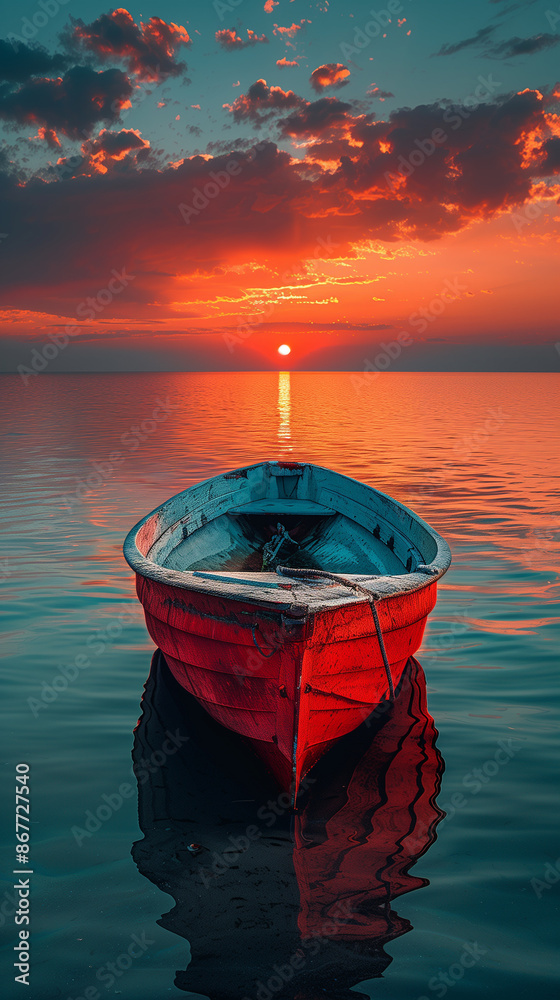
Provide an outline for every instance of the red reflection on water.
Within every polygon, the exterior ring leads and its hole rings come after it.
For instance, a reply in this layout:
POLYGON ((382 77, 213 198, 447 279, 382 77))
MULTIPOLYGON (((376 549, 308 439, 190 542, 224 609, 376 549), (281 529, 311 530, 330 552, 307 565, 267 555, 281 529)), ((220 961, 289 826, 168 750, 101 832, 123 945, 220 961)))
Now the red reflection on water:
POLYGON ((301 899, 299 929, 304 938, 319 934, 348 940, 371 939, 388 940, 411 929, 410 923, 391 911, 388 904, 396 897, 429 884, 426 879, 410 875, 408 871, 435 840, 437 824, 445 814, 436 806, 444 764, 436 745, 437 730, 427 708, 425 675, 419 663, 411 658, 404 675, 400 690, 390 714, 351 773, 345 793, 338 801, 323 795, 319 817, 314 788, 307 808, 296 817, 294 863, 301 899))

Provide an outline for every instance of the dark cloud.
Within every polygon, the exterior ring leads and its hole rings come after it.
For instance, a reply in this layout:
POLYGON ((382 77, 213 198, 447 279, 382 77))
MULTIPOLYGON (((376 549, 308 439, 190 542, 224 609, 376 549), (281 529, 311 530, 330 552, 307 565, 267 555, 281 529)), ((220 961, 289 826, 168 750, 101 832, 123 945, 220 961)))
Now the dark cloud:
POLYGON ((541 33, 528 38, 521 38, 517 36, 494 43, 489 37, 496 31, 496 26, 490 26, 479 30, 475 35, 456 43, 446 44, 434 55, 439 56, 445 56, 452 55, 466 48, 478 47, 482 55, 489 58, 507 59, 522 55, 530 55, 556 46, 560 40, 560 34, 541 33))
POLYGON ((383 90, 376 86, 372 86, 367 92, 367 96, 375 98, 384 101, 385 99, 394 98, 395 95, 391 92, 383 90))
POLYGON ((223 29, 215 32, 215 38, 222 48, 228 51, 243 49, 259 44, 268 44, 269 40, 264 34, 259 36, 252 29, 247 29, 247 40, 238 35, 235 29, 223 29))
POLYGON ((533 5, 541 0, 513 0, 513 3, 508 0, 488 0, 491 4, 496 5, 501 4, 502 6, 500 10, 494 15, 495 19, 504 18, 511 13, 513 13, 521 8, 526 8, 533 5))
POLYGON ((0 80, 12 83, 23 83, 32 77, 61 71, 68 67, 68 58, 60 54, 51 55, 43 48, 39 46, 30 46, 16 41, 0 40, 0 80))
POLYGON ((257 125, 267 120, 275 114, 291 108, 299 107, 307 102, 292 91, 285 91, 280 87, 275 86, 269 87, 264 79, 260 79, 251 85, 246 94, 240 94, 231 105, 224 105, 233 115, 234 121, 239 122, 248 119, 257 125))
POLYGON ((329 63, 317 67, 312 73, 310 79, 310 83, 312 87, 316 92, 320 92, 328 87, 337 89, 347 84, 350 71, 343 63, 329 63))
POLYGON ((102 153, 108 156, 117 158, 132 150, 146 148, 149 144, 141 136, 137 130, 128 130, 124 129, 117 132, 107 130, 103 130, 96 138, 91 140, 87 143, 87 147, 92 156, 102 153))
POLYGON ((546 140, 542 147, 543 158, 539 166, 538 172, 540 176, 550 176, 560 172, 560 137, 554 137, 546 140))
POLYGON ((115 69, 99 72, 89 67, 76 66, 68 70, 63 77, 54 79, 42 78, 28 80, 18 88, 0 87, 0 118, 14 125, 38 124, 62 133, 71 138, 82 138, 99 122, 112 123, 118 120, 122 108, 126 106, 134 89, 128 78, 122 71, 115 69))
POLYGON ((476 47, 489 38, 490 35, 496 30, 496 26, 490 26, 481 29, 474 35, 455 43, 450 43, 444 44, 440 50, 433 55, 437 56, 445 56, 452 55, 467 48, 476 47))
POLYGON ((280 123, 282 135, 294 137, 309 135, 322 135, 328 132, 334 127, 345 124, 351 105, 334 98, 322 98, 312 102, 306 102, 304 107, 285 118, 280 123))
POLYGON ((189 45, 191 40, 185 27, 172 23, 167 23, 158 17, 152 17, 145 23, 136 24, 132 16, 127 10, 121 8, 100 16, 88 26, 80 19, 71 19, 73 25, 60 36, 70 50, 76 52, 90 51, 101 61, 120 59, 127 65, 129 72, 143 80, 155 82, 180 75, 186 70, 185 64, 177 61, 178 48, 189 45))
POLYGON ((41 173, 46 180, 59 180, 103 174, 113 171, 124 172, 133 170, 146 163, 151 155, 150 144, 137 130, 124 129, 119 131, 102 130, 98 136, 82 143, 80 154, 60 158, 55 167, 50 166, 41 173))
POLYGON ((527 38, 514 37, 495 44, 487 48, 485 54, 498 58, 506 59, 521 55, 527 55, 536 53, 556 46, 560 41, 560 34, 555 34, 543 33, 527 38))
POLYGON ((279 124, 286 133, 311 138, 301 159, 267 141, 250 150, 236 150, 211 157, 195 156, 159 170, 148 158, 143 139, 134 131, 105 132, 83 147, 90 160, 99 157, 107 172, 54 181, 31 180, 24 186, 5 175, 0 185, 0 215, 4 231, 10 232, 10 249, 0 273, 0 301, 3 307, 54 310, 73 316, 76 302, 104 287, 113 268, 126 268, 138 277, 113 305, 117 313, 131 304, 177 301, 177 280, 184 299, 186 277, 212 273, 243 261, 257 261, 275 266, 314 256, 348 256, 354 243, 377 239, 400 242, 404 239, 433 240, 524 204, 534 197, 534 180, 558 164, 558 141, 549 134, 559 126, 539 91, 526 91, 499 102, 488 102, 475 107, 427 105, 395 111, 387 121, 376 121, 333 98, 303 103, 279 124), (145 157, 140 163, 126 161, 130 156, 145 157), (331 162, 321 165, 321 149, 331 162))
POLYGON ((61 144, 55 131, 51 129, 41 126, 38 130, 38 138, 43 140, 51 150, 61 150, 61 144))

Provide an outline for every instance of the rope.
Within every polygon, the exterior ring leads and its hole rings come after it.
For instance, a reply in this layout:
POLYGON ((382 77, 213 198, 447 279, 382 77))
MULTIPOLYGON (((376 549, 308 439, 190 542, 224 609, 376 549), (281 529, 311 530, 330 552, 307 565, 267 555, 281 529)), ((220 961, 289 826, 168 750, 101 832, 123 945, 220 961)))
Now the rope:
POLYGON ((262 656, 266 658, 270 658, 277 651, 274 647, 270 653, 265 653, 260 647, 256 638, 256 625, 252 625, 252 635, 254 643, 257 649, 262 656))
POLYGON ((326 571, 314 569, 301 569, 279 566, 275 569, 279 575, 290 576, 301 579, 328 579, 340 584, 366 596, 370 606, 388 683, 391 701, 395 695, 393 681, 377 610, 376 603, 379 597, 360 584, 348 580, 343 576, 326 571))

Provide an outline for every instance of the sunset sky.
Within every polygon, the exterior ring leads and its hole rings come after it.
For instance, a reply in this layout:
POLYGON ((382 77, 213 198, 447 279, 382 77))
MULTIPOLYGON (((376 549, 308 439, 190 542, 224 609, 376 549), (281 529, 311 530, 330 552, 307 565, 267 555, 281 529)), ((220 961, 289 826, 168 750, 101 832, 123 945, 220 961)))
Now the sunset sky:
POLYGON ((556 1, 472 0, 468 5, 432 0, 390 0, 389 4, 340 0, 219 0, 191 5, 172 0, 111 10, 95 0, 23 0, 22 6, 5 5, 0 53, 0 312, 3 370, 47 368, 51 371, 237 369, 361 369, 387 355, 393 368, 558 370, 558 224, 560 217, 560 7, 556 1), (289 362, 277 352, 283 343, 292 347, 289 362))

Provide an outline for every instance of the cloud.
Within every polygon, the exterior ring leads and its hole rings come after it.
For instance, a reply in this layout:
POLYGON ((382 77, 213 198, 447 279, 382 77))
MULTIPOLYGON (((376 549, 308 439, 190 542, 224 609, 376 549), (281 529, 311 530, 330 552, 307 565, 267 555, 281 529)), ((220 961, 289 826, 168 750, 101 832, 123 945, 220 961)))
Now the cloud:
POLYGON ((0 88, 0 118, 14 125, 34 124, 57 130, 71 138, 81 138, 100 122, 111 124, 117 120, 122 109, 129 106, 133 88, 128 78, 122 71, 115 69, 98 72, 89 67, 77 66, 68 70, 63 77, 30 79, 16 89, 0 88))
POLYGON ((151 152, 149 142, 143 138, 138 130, 126 129, 115 131, 103 129, 97 136, 82 143, 81 153, 68 157, 60 157, 55 167, 49 167, 42 172, 46 180, 51 180, 56 177, 66 179, 82 177, 90 177, 96 174, 106 174, 110 171, 124 172, 137 169, 140 165, 146 163, 151 152))
POLYGON ((278 24, 274 24, 273 33, 284 40, 288 46, 293 46, 294 40, 299 32, 305 27, 305 24, 311 24, 310 20, 302 18, 300 23, 293 22, 290 26, 279 26, 278 24))
POLYGON ((61 144, 56 133, 53 129, 49 129, 43 126, 40 126, 36 138, 45 142, 49 148, 53 150, 57 149, 61 149, 61 144))
POLYGON ((495 44, 487 48, 485 54, 498 58, 508 59, 521 55, 528 55, 543 51, 549 48, 556 46, 560 41, 560 34, 555 34, 543 33, 527 38, 514 37, 495 44))
POLYGON ((434 240, 532 201, 536 179, 559 165, 560 124, 542 94, 531 90, 476 107, 425 105, 394 111, 385 122, 353 111, 351 106, 330 97, 310 102, 259 81, 252 98, 252 112, 279 111, 281 133, 307 139, 304 157, 297 158, 267 140, 255 148, 187 158, 172 166, 158 168, 149 158, 144 139, 132 130, 102 133, 83 151, 106 167, 106 172, 45 183, 37 178, 23 184, 6 172, 0 185, 0 213, 4 230, 10 233, 10 249, 0 273, 0 303, 7 308, 40 309, 72 316, 79 301, 105 287, 112 268, 125 268, 137 278, 114 304, 114 313, 161 316, 170 303, 195 303, 188 287, 243 261, 257 261, 281 273, 296 259, 351 256, 353 247, 377 241, 434 240), (282 103, 296 103, 287 116, 282 103))
POLYGON ((341 63, 329 63, 320 66, 313 71, 310 78, 310 82, 312 87, 316 92, 320 92, 327 87, 331 87, 337 89, 347 84, 347 79, 350 75, 350 70, 341 63))
POLYGON ((304 103, 304 99, 298 96, 292 91, 284 91, 281 87, 275 86, 269 87, 264 79, 258 79, 249 89, 246 94, 240 94, 233 103, 224 105, 233 115, 234 121, 239 122, 245 120, 249 120, 258 125, 263 123, 276 113, 297 107, 304 103))
POLYGON ((274 7, 279 5, 279 0, 266 0, 264 7, 264 11, 268 13, 273 13, 274 7))
POLYGON ((142 161, 150 147, 150 143, 142 137, 138 130, 123 129, 119 131, 102 130, 97 137, 88 141, 82 145, 82 149, 89 162, 99 172, 103 173, 112 168, 118 162, 128 161, 128 165, 136 165, 142 161))
POLYGON ((16 41, 0 40, 0 80, 12 83, 22 83, 35 76, 43 76, 49 73, 58 72, 67 68, 68 58, 60 54, 51 55, 43 48, 39 46, 31 47, 16 41))
POLYGON ((186 69, 185 64, 177 61, 176 56, 179 48, 189 45, 191 40, 186 29, 174 23, 168 23, 157 17, 152 17, 145 23, 136 24, 130 13, 126 9, 120 8, 107 14, 103 14, 88 26, 80 19, 72 19, 72 27, 60 35, 69 49, 76 52, 89 51, 102 61, 120 59, 127 65, 129 72, 146 81, 154 82, 181 75, 186 69))
POLYGON ((507 5, 502 7, 502 9, 495 14, 495 19, 504 18, 509 14, 521 8, 526 8, 535 4, 539 0, 513 0, 513 2, 509 2, 509 0, 489 0, 490 3, 494 5, 500 4, 507 5))
POLYGON ((345 128, 349 122, 348 115, 351 105, 334 98, 322 98, 312 102, 306 102, 304 106, 287 117, 281 120, 280 125, 281 131, 284 136, 289 136, 294 138, 311 135, 320 136, 330 131, 334 127, 345 128))
POLYGON ((560 172, 560 137, 553 137, 546 140, 542 147, 542 160, 540 164, 538 173, 542 176, 550 176, 560 172))
POLYGON ((268 44, 269 41, 265 34, 259 36, 251 29, 247 29, 247 39, 245 40, 237 34, 236 29, 223 29, 215 32, 215 39, 225 51, 230 51, 244 49, 260 43, 264 43, 268 44))
POLYGON ((367 96, 376 98, 383 102, 385 99, 394 98, 395 95, 391 92, 382 90, 376 85, 372 84, 367 92, 367 96))
POLYGON ((509 39, 496 42, 491 41, 490 36, 496 31, 496 26, 491 26, 479 30, 475 35, 456 43, 444 45, 435 55, 440 56, 452 55, 466 48, 477 47, 481 50, 482 55, 489 58, 508 59, 521 55, 530 55, 556 46, 560 41, 560 34, 541 33, 528 38, 513 37, 509 39))
POLYGON ((475 47, 486 40, 496 30, 496 26, 490 26, 482 28, 474 35, 455 43, 444 44, 440 50, 433 55, 437 56, 445 56, 452 55, 467 48, 475 47))
POLYGON ((299 66, 299 62, 296 60, 289 60, 284 57, 276 61, 276 65, 281 68, 291 67, 295 67, 299 66))

